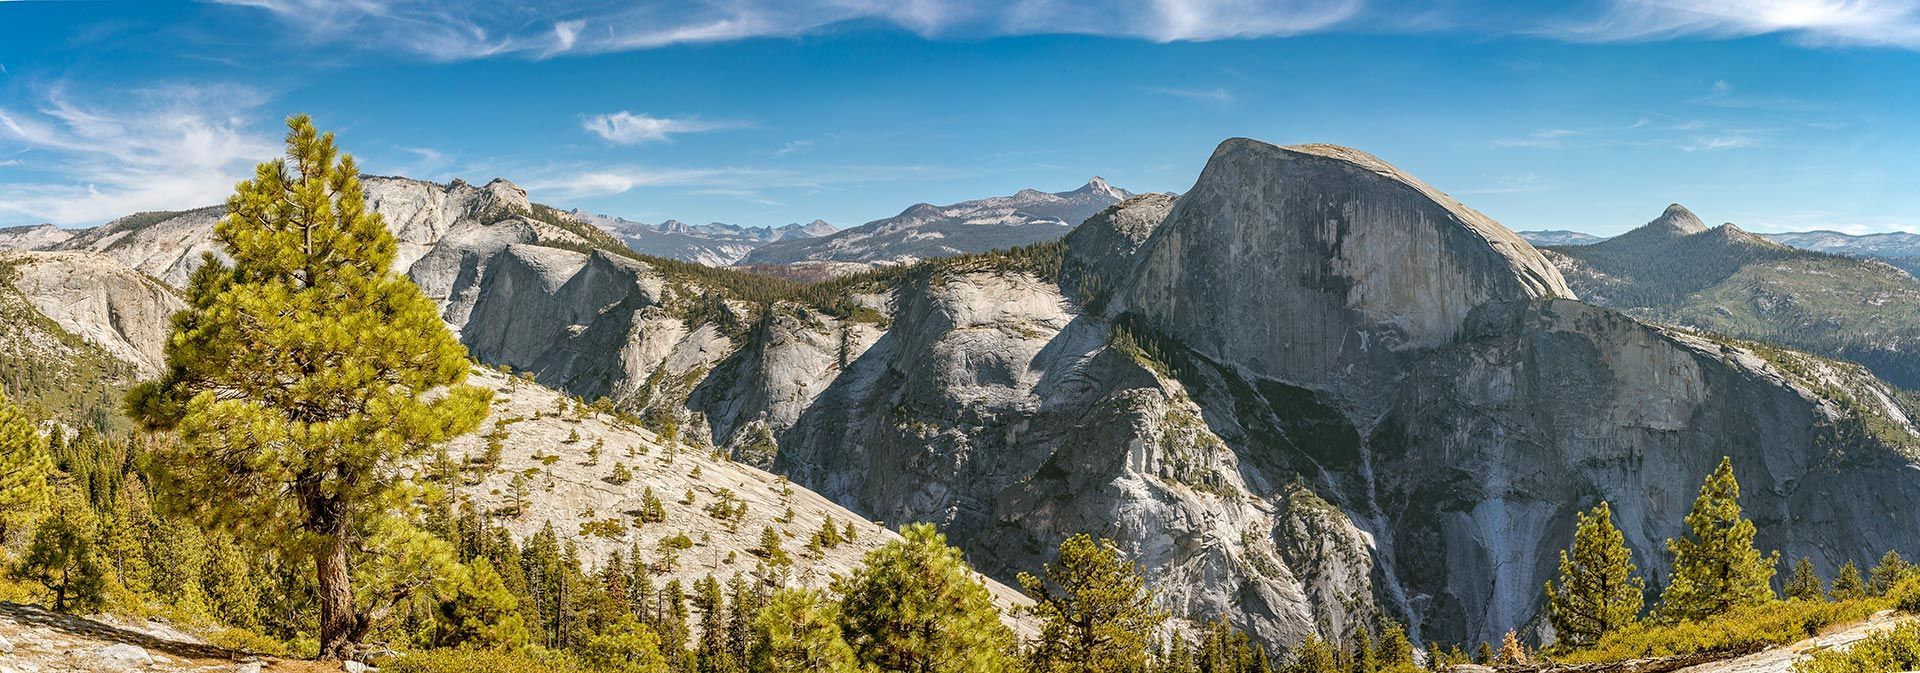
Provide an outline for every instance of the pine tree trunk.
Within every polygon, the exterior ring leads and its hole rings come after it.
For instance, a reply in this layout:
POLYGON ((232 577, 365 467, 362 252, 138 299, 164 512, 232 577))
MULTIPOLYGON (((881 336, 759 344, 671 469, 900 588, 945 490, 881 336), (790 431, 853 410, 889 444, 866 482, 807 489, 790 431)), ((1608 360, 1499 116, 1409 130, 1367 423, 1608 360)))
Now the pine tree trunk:
POLYGON ((347 561, 347 546, 344 534, 335 534, 324 543, 316 555, 318 597, 320 610, 319 659, 323 661, 346 660, 351 654, 351 640, 356 622, 347 561))

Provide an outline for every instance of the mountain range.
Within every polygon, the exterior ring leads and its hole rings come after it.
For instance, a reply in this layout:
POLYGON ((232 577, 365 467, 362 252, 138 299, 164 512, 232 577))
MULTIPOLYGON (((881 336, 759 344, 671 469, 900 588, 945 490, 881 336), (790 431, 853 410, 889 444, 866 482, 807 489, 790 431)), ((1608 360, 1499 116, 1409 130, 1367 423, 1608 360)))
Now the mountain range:
MULTIPOLYGON (((1763 238, 1799 249, 1884 261, 1912 273, 1920 273, 1920 234, 1905 232, 1888 232, 1856 235, 1826 230, 1755 234, 1763 238)), ((1543 247, 1556 246, 1586 245, 1605 241, 1606 237, 1566 230, 1537 230, 1517 232, 1534 245, 1543 247)))
POLYGON ((747 227, 717 222, 701 225, 692 225, 676 220, 668 220, 655 224, 636 222, 613 216, 588 213, 578 208, 568 212, 575 218, 601 228, 615 235, 630 248, 643 254, 694 262, 709 266, 727 266, 735 263, 755 248, 778 241, 826 236, 838 230, 830 224, 817 219, 807 224, 792 223, 778 227, 747 227))
MULTIPOLYGON (((368 177, 365 192, 401 242, 395 266, 423 288, 476 360, 519 377, 488 377, 523 415, 567 395, 607 401, 643 425, 639 435, 599 420, 583 424, 578 444, 558 439, 564 418, 550 418, 517 440, 566 464, 585 463, 587 447, 684 446, 730 458, 725 488, 762 502, 789 479, 806 516, 937 523, 981 571, 1002 583, 1039 568, 1063 537, 1081 530, 1116 540, 1179 621, 1226 619, 1273 645, 1395 618, 1419 641, 1474 642, 1541 625, 1541 585, 1558 570, 1548 551, 1569 545, 1574 514, 1606 499, 1651 586, 1670 574, 1664 540, 1677 535, 1703 475, 1731 455, 1763 548, 1811 559, 1823 574, 1890 549, 1920 554, 1920 440, 1911 399, 1861 366, 1676 322, 1626 305, 1673 301, 1804 255, 1729 227, 1708 230, 1681 208, 1588 254, 1538 250, 1502 225, 1372 155, 1345 147, 1221 142, 1186 193, 1131 195, 1096 180, 1080 190, 929 207, 825 237, 772 242, 747 256, 886 264, 810 285, 637 253, 606 231, 498 179, 483 186, 368 177), (1012 248, 955 255, 892 236, 911 222, 946 231, 1036 232, 1012 248), (1686 250, 1689 269, 1660 279, 1630 258, 1665 246, 1686 250)), ((109 358, 97 377, 124 381, 152 363, 175 293, 208 251, 219 208, 133 215, 45 247, 0 256, 11 324, 37 349, 0 368, 0 380, 35 401, 66 390, 44 376, 60 358, 109 358)), ((517 531, 629 506, 638 488, 558 475, 517 531)), ((661 487, 718 488, 689 474, 649 475, 661 487)), ((738 536, 717 535, 703 557, 716 563, 738 536)))
POLYGON ((896 215, 824 236, 780 241, 754 249, 739 262, 743 265, 821 262, 857 263, 866 265, 907 263, 918 260, 985 251, 1056 240, 1091 216, 1134 195, 1129 191, 1111 186, 1098 175, 1076 190, 1054 193, 1026 189, 1009 196, 993 197, 937 206, 921 202, 896 215))
POLYGON ((1763 340, 1866 364, 1883 378, 1907 388, 1920 386, 1920 282, 1908 273, 1879 260, 1798 249, 1765 236, 1749 233, 1730 223, 1710 228, 1685 207, 1676 204, 1645 225, 1599 243, 1548 248, 1548 254, 1581 297, 1587 302, 1622 309, 1640 318, 1747 339, 1763 340))

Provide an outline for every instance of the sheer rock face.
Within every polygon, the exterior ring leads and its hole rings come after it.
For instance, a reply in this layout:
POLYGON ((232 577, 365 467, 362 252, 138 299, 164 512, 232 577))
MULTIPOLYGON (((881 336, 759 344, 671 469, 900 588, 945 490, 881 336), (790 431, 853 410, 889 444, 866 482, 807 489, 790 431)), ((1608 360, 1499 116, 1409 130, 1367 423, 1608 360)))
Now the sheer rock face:
POLYGON ((135 365, 141 376, 157 375, 164 365, 164 345, 172 328, 171 315, 185 306, 182 300, 169 288, 144 275, 94 255, 63 252, 0 252, 0 264, 12 270, 11 283, 39 313, 64 329, 104 349, 113 356, 135 365))
POLYGON ((1568 300, 1485 305, 1463 339, 1433 352, 1414 367, 1369 438, 1378 504, 1394 541, 1392 559, 1431 638, 1480 640, 1538 617, 1539 586, 1557 571, 1549 550, 1570 545, 1574 513, 1608 500, 1649 585, 1659 586, 1671 568, 1663 540, 1683 534, 1683 520, 1703 479, 1725 454, 1732 457, 1743 488, 1742 504, 1759 525, 1759 545, 1790 558, 1808 556, 1826 570, 1892 548, 1912 548, 1920 486, 1912 477, 1912 458, 1882 439, 1843 436, 1854 420, 1865 414, 1887 420, 1890 439, 1912 443, 1913 427, 1886 387, 1859 369, 1797 355, 1786 370, 1744 348, 1649 327, 1615 312, 1568 300), (1813 389, 1842 390, 1862 404, 1846 409, 1813 389))
POLYGON ((1434 347, 1451 339, 1472 308, 1486 301, 1573 295, 1551 263, 1502 226, 1367 154, 1322 144, 1286 148, 1236 138, 1220 145, 1197 182, 1154 233, 1126 299, 1126 307, 1208 357, 1244 366, 1254 374, 1314 387, 1333 386, 1352 367, 1369 370, 1391 367, 1398 353, 1434 347))

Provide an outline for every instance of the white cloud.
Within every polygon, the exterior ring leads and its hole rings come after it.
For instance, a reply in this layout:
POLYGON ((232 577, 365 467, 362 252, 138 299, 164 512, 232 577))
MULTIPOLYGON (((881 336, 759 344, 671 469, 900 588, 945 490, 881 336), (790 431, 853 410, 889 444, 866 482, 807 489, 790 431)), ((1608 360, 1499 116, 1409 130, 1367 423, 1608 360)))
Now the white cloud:
POLYGON ((221 203, 238 181, 251 175, 253 165, 279 154, 279 143, 270 135, 253 131, 247 116, 264 101, 258 93, 240 86, 172 86, 117 93, 114 105, 73 100, 60 85, 45 91, 37 110, 0 108, 0 149, 31 158, 35 166, 66 177, 64 182, 0 182, 0 211, 64 225, 98 224, 136 211, 179 209, 221 203))
POLYGON ((1730 82, 1723 80, 1714 81, 1708 93, 1687 101, 1693 104, 1724 108, 1769 110, 1795 112, 1825 110, 1826 106, 1809 101, 1794 98, 1773 96, 1757 96, 1736 93, 1735 88, 1730 82))
POLYGON ((1234 93, 1224 88, 1194 89, 1174 88, 1146 87, 1142 89, 1151 93, 1219 104, 1225 104, 1232 103, 1235 99, 1234 93))
POLYGON ((771 156, 780 157, 804 150, 812 146, 815 142, 811 140, 795 140, 786 143, 781 147, 773 152, 771 156))
POLYGON ((583 116, 582 128, 614 144, 627 145, 669 141, 671 136, 677 134, 705 132, 745 126, 742 122, 718 121, 707 121, 696 118, 663 118, 623 111, 617 113, 583 116))
POLYGON ((1669 148, 1689 152, 1732 150, 1762 146, 1779 134, 1781 129, 1750 126, 1736 126, 1716 121, 1663 119, 1659 120, 1643 117, 1628 125, 1585 128, 1546 128, 1535 130, 1521 137, 1493 139, 1489 145, 1498 148, 1517 148, 1549 150, 1628 146, 1669 148))
POLYGON ((663 188, 684 189, 692 193, 762 198, 761 194, 773 191, 794 189, 811 190, 890 181, 935 179, 955 172, 944 168, 920 165, 838 165, 797 168, 765 168, 753 166, 735 166, 668 168, 621 164, 577 164, 509 169, 506 174, 524 176, 519 183, 536 197, 560 201, 620 194, 635 190, 663 188))
POLYGON ((1781 33, 1805 44, 1920 48, 1920 0, 1613 0, 1603 15, 1589 21, 1550 27, 1544 33, 1566 39, 1604 42, 1658 40, 1685 37, 1734 38, 1781 33))
POLYGON ((411 53, 431 60, 451 61, 511 55, 540 59, 562 54, 628 51, 682 44, 805 35, 850 22, 865 21, 902 28, 927 37, 983 37, 1031 34, 1081 34, 1162 41, 1209 40, 1303 34, 1336 28, 1359 15, 1365 0, 1109 0, 1094 3, 1059 0, 736 0, 713 2, 586 0, 541 9, 519 0, 213 0, 268 11, 308 39, 319 42, 343 42, 374 51, 411 53))

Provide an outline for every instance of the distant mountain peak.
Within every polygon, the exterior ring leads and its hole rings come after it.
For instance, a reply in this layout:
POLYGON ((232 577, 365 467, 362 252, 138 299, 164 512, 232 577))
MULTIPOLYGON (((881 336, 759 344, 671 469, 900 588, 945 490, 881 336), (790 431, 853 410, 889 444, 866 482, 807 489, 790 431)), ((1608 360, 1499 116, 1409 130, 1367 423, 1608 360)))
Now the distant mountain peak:
POLYGON ((1657 231, 1687 235, 1703 232, 1709 229, 1700 218, 1681 204, 1673 203, 1668 206, 1660 216, 1644 225, 1641 229, 1652 231, 1657 231))
POLYGON ((1091 178, 1081 187, 1077 189, 1072 193, 1100 195, 1122 201, 1134 195, 1130 192, 1111 186, 1103 177, 1096 175, 1091 178))

